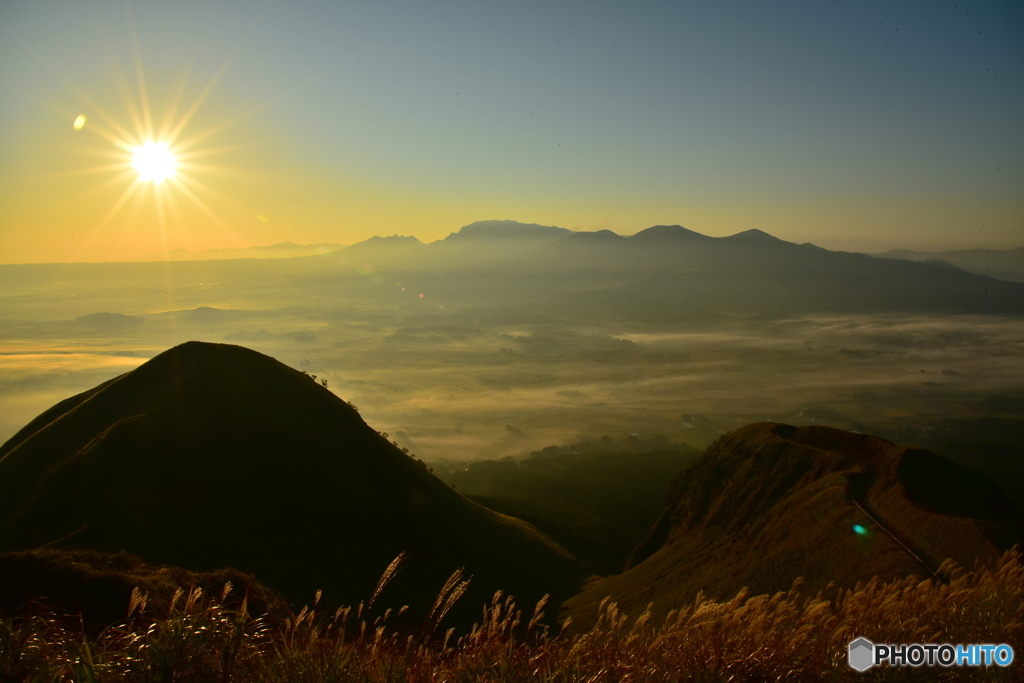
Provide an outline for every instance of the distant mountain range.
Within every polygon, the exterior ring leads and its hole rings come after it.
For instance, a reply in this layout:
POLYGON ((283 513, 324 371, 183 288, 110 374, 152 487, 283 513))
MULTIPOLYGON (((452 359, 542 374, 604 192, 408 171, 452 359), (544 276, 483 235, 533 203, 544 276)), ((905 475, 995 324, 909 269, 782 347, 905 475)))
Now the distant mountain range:
POLYGON ((384 569, 403 551, 409 558, 380 601, 391 607, 410 606, 410 615, 422 620, 448 576, 461 567, 472 580, 466 596, 453 613, 457 622, 468 622, 499 588, 531 605, 548 592, 556 602, 573 593, 584 575, 570 555, 525 522, 493 512, 461 496, 363 422, 355 410, 313 379, 262 354, 237 346, 191 342, 170 349, 131 371, 45 411, 0 448, 0 552, 41 548, 131 552, 149 562, 207 571, 229 566, 252 574, 295 604, 310 602, 319 588, 330 603, 354 605, 369 600, 384 569))
POLYGON ((605 316, 621 310, 640 317, 762 316, 818 312, 836 313, 906 311, 942 313, 1024 313, 1024 286, 970 273, 945 262, 913 262, 826 250, 810 244, 792 244, 755 229, 720 238, 707 237, 678 225, 657 225, 625 238, 610 231, 574 232, 551 226, 525 225, 507 221, 489 221, 471 224, 441 240, 424 245, 414 238, 375 238, 340 251, 317 266, 305 259, 309 269, 329 269, 332 258, 338 265, 384 273, 416 274, 436 296, 466 300, 468 292, 489 297, 492 306, 524 298, 543 310, 568 306, 576 311, 605 316))
POLYGON ((566 613, 584 627, 594 621, 600 602, 608 595, 627 613, 637 614, 653 601, 657 615, 692 602, 699 591, 723 601, 747 586, 751 595, 787 591, 800 576, 804 595, 851 587, 874 577, 890 579, 913 575, 944 580, 940 564, 949 557, 965 568, 993 559, 1024 539, 1024 515, 1010 503, 991 479, 925 450, 897 446, 877 437, 821 426, 799 428, 777 423, 754 423, 722 437, 674 481, 664 513, 648 537, 634 552, 625 572, 594 583, 566 603, 566 613))
POLYGON ((969 272, 1009 281, 1024 282, 1024 247, 1006 250, 981 249, 935 252, 925 252, 902 249, 892 250, 882 253, 872 255, 878 258, 884 258, 923 262, 946 262, 969 272))
MULTIPOLYGON (((776 319, 796 315, 896 314, 976 314, 1019 315, 1024 313, 1024 284, 971 273, 946 261, 912 261, 825 250, 810 244, 793 244, 754 229, 717 239, 674 225, 654 226, 626 238, 609 231, 572 232, 562 228, 502 221, 484 221, 469 225, 443 239, 425 245, 413 237, 376 237, 337 251, 295 258, 212 260, 157 263, 29 264, 0 266, 0 287, 25 288, 59 282, 64 286, 147 287, 156 282, 210 282, 253 290, 271 286, 275 297, 293 296, 299 302, 357 301, 379 307, 408 305, 416 297, 452 310, 478 310, 488 315, 523 315, 596 320, 706 322, 741 319, 776 319)), ((97 319, 80 321, 79 328, 111 323, 97 319)))
POLYGON ((275 296, 295 295, 300 302, 354 299, 377 307, 405 305, 420 294, 448 310, 476 309, 491 315, 510 313, 605 320, 710 322, 734 319, 777 319, 795 315, 898 314, 978 314, 1019 315, 1024 313, 1024 282, 1010 282, 969 272, 944 261, 911 261, 827 250, 808 244, 788 243, 757 229, 715 239, 676 225, 657 225, 625 238, 610 231, 572 232, 559 227, 521 224, 510 221, 475 222, 441 240, 425 244, 413 237, 375 237, 343 249, 313 256, 273 259, 240 259, 153 263, 69 264, 28 264, 0 266, 0 287, 19 288, 53 283, 136 287, 154 282, 217 282, 221 286, 260 288, 273 281, 275 296))

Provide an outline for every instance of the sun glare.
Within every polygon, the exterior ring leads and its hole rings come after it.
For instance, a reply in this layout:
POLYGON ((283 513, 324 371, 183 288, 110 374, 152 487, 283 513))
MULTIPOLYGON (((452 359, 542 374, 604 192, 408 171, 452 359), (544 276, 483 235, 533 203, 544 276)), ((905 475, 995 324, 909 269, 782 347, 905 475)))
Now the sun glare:
POLYGON ((149 141, 140 146, 133 149, 132 164, 138 173, 140 180, 158 183, 175 175, 177 164, 176 158, 166 142, 149 141))
MULTIPOLYGON (((188 69, 180 78, 175 91, 171 91, 163 112, 154 112, 137 43, 133 38, 137 82, 133 88, 117 64, 114 69, 128 125, 103 108, 85 92, 69 83, 69 88, 90 111, 66 110, 75 131, 87 131, 103 141, 105 149, 87 150, 88 155, 105 157, 114 161, 67 171, 60 175, 86 175, 116 173, 117 177, 97 184, 96 189, 127 181, 126 187, 78 247, 83 251, 106 230, 112 221, 127 210, 126 222, 147 229, 147 223, 159 239, 163 253, 170 250, 175 230, 183 229, 180 199, 192 205, 218 226, 240 247, 246 242, 206 201, 209 196, 231 205, 232 201, 201 180, 202 175, 230 176, 236 169, 204 163, 197 160, 257 145, 257 141, 210 147, 205 141, 233 126, 261 108, 255 107, 182 137, 186 130, 195 126, 195 117, 230 64, 230 57, 189 102, 183 98, 188 88, 188 69), (148 198, 155 213, 142 220, 138 210, 148 198)), ((95 190, 83 191, 82 196, 95 190)))

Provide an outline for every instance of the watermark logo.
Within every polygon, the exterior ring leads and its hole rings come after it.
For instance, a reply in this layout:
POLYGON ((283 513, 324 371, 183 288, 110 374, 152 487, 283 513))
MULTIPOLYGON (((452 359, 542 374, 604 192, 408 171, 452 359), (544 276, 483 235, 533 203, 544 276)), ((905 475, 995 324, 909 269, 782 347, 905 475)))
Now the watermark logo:
POLYGON ((857 671, 863 672, 872 667, 884 665, 901 667, 940 666, 944 667, 959 666, 1008 666, 1014 661, 1014 649, 1006 644, 973 644, 969 645, 935 644, 875 644, 861 636, 848 644, 848 664, 857 671))
POLYGON ((848 647, 848 661, 851 667, 859 672, 863 672, 873 665, 873 652, 874 644, 862 637, 850 643, 848 647))

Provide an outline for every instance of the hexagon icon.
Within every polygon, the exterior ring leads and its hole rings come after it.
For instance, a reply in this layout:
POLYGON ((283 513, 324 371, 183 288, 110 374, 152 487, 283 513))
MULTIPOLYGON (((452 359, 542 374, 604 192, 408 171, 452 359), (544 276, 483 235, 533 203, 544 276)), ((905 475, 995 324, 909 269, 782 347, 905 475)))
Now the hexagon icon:
POLYGON ((859 672, 865 671, 873 665, 873 651, 874 647, 873 643, 862 637, 860 637, 848 645, 848 662, 851 667, 859 672))

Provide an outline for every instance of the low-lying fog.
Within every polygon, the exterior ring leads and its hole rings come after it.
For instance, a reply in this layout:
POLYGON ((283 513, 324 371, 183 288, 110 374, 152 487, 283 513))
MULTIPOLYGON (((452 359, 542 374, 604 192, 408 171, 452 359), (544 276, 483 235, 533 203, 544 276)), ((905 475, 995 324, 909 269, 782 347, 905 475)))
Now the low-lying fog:
MULTIPOLYGON (((806 425, 814 421, 862 430, 908 424, 927 425, 946 417, 979 416, 1002 408, 985 398, 1024 391, 1024 341, 1020 319, 983 316, 831 315, 769 321, 734 318, 699 320, 600 320, 536 314, 524 307, 495 309, 473 302, 441 302, 414 292, 385 306, 364 277, 333 292, 326 286, 304 288, 268 281, 242 285, 197 281, 172 285, 66 277, 5 288, 0 297, 0 443, 57 401, 129 370, 170 346, 192 339, 245 345, 328 380, 331 391, 356 405, 370 426, 387 432, 422 459, 475 459, 524 454, 547 445, 567 443, 579 435, 650 438, 660 433, 701 447, 724 431, 752 421, 771 419, 806 425)), ((402 285, 389 281, 376 287, 399 293, 402 285)))

